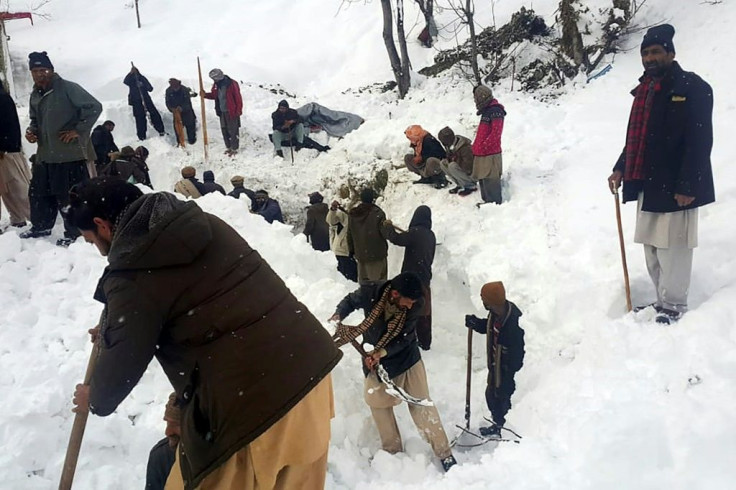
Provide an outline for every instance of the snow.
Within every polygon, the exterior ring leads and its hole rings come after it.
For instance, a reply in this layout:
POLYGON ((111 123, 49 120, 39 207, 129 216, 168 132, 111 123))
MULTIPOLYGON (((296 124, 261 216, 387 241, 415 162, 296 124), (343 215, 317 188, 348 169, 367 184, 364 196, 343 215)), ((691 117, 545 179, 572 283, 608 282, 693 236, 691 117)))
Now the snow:
MULTIPOLYGON (((164 113, 163 93, 170 75, 196 89, 195 55, 200 54, 205 72, 216 65, 242 82, 245 105, 240 156, 226 159, 212 104, 207 102, 211 160, 205 166, 199 145, 184 152, 173 147, 173 136, 146 140, 155 188, 171 189, 183 164, 212 170, 227 189, 229 176, 241 173, 252 188, 264 188, 280 201, 289 225, 269 224, 247 212, 247 202, 209 194, 196 202, 233 225, 268 261, 295 294, 325 324, 338 301, 355 286, 337 274, 333 255, 313 251, 299 232, 308 193, 318 189, 330 201, 343 181, 357 184, 379 169, 389 170, 389 185, 378 202, 395 223, 405 227, 418 204, 430 205, 439 244, 433 277, 434 339, 432 350, 423 354, 432 395, 451 439, 464 422, 466 347, 465 313, 483 314, 478 291, 487 280, 504 280, 509 298, 522 309, 527 351, 508 421, 524 438, 521 444, 503 443, 454 452, 460 464, 445 475, 403 407, 396 410, 406 452, 394 456, 383 452, 363 397, 358 355, 349 348, 333 373, 337 416, 333 419, 327 489, 567 488, 588 489, 732 488, 736 482, 733 406, 736 402, 736 319, 731 308, 736 298, 735 228, 729 224, 736 210, 736 179, 728 164, 736 159, 736 147, 728 143, 736 117, 736 104, 725 94, 736 73, 728 58, 736 7, 730 1, 717 5, 649 0, 641 14, 642 25, 668 21, 676 27, 677 60, 712 84, 716 96, 713 161, 718 203, 700 209, 700 247, 695 251, 690 311, 675 327, 656 326, 649 311, 626 315, 613 200, 604 182, 622 147, 632 88, 641 70, 637 47, 642 33, 633 35, 609 72, 586 86, 583 80, 567 86, 562 96, 547 102, 510 89, 510 79, 493 88, 508 112, 504 136, 505 204, 474 207, 478 194, 463 198, 409 183, 416 178, 400 167, 408 145, 402 130, 417 122, 434 134, 446 125, 471 138, 477 123, 469 84, 450 72, 439 78, 418 78, 407 99, 397 103, 394 94, 358 93, 357 88, 392 78, 380 34, 379 2, 344 4, 336 0, 218 1, 206 7, 192 0, 140 1, 143 29, 136 30, 132 2, 64 0, 43 7, 52 18, 7 23, 17 98, 24 119, 30 83, 25 57, 32 50, 47 50, 61 76, 80 83, 104 103, 102 119, 114 119, 117 145, 138 144, 122 81, 132 58, 155 87, 153 97, 171 133, 171 117, 164 113), (305 149, 291 162, 274 158, 266 136, 272 112, 283 95, 268 91, 279 83, 294 107, 310 101, 362 115, 367 123, 319 157, 305 149)), ((83 376, 90 348, 87 329, 95 325, 102 307, 91 298, 105 261, 92 246, 80 241, 63 250, 52 245, 62 232, 58 225, 52 238, 21 241, 14 229, 0 235, 0 389, 0 489, 48 489, 57 486, 72 420, 71 393, 83 376)), ((89 419, 75 479, 75 488, 141 489, 149 449, 164 435, 163 408, 171 388, 155 361, 114 415, 89 419)), ((634 303, 651 302, 653 294, 640 247, 633 245, 634 205, 622 207, 634 303)), ((483 425, 485 376, 484 337, 474 336, 471 427, 483 425)), ((523 2, 496 1, 495 20, 500 27, 523 2)), ((425 66, 436 52, 409 43, 415 70, 425 66)), ((551 24, 557 1, 537 0, 532 7, 551 24)), ((413 40, 422 25, 411 1, 405 3, 413 40)), ((390 247, 389 274, 398 273, 403 251, 390 247)), ((490 7, 477 4, 478 23, 491 24, 490 7)), ((454 46, 454 36, 445 32, 440 46, 454 46)), ((27 2, 10 0, 11 10, 25 10, 27 2)), ((447 25, 452 13, 443 11, 437 25, 447 25)))

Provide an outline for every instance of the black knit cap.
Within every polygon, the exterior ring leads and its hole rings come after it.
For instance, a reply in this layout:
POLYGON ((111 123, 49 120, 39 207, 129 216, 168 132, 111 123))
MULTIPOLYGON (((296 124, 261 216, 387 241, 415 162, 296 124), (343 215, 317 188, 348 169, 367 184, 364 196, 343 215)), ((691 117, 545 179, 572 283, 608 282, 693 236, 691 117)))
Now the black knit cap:
POLYGON ((360 195, 360 199, 362 203, 372 203, 375 201, 376 197, 374 190, 370 188, 365 188, 361 190, 360 195))
POLYGON ((404 272, 391 279, 390 284, 390 288, 398 292, 402 296, 414 300, 418 300, 423 296, 421 280, 419 278, 415 273, 409 272, 404 272))
POLYGON ((278 103, 278 107, 284 107, 289 108, 289 105, 287 101, 286 100, 282 100, 278 103))
POLYGON ((41 52, 33 52, 29 54, 29 69, 40 68, 46 68, 52 70, 54 69, 54 67, 47 55, 46 51, 41 52))
POLYGON ((673 38, 675 34, 675 30, 673 26, 668 24, 663 24, 650 28, 644 36, 641 46, 640 51, 653 45, 660 45, 669 53, 675 53, 675 48, 673 42, 673 38))

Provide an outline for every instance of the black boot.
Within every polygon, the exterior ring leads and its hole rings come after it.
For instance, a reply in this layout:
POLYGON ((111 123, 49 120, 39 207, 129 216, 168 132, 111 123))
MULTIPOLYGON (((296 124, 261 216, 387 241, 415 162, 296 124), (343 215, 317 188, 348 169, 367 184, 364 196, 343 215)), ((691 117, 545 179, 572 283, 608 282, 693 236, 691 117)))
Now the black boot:
POLYGON ((457 462, 453 455, 451 455, 441 460, 441 463, 443 468, 445 472, 449 471, 449 469, 457 464, 457 462))

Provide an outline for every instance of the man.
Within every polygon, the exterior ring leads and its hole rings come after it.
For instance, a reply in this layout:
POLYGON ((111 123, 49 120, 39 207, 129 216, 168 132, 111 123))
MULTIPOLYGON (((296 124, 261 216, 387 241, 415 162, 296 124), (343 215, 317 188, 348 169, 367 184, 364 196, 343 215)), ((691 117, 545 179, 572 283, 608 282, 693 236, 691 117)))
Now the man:
POLYGON ((244 177, 239 175, 235 175, 229 180, 233 186, 233 190, 227 195, 238 199, 244 194, 253 202, 255 198, 255 192, 250 189, 244 187, 244 177))
POLYGON ((224 195, 226 194, 224 188, 219 184, 215 182, 214 172, 210 170, 203 172, 203 182, 204 194, 210 194, 208 193, 218 192, 224 195))
MULTIPOLYGON (((425 369, 417 343, 415 330, 418 314, 422 301, 421 281, 414 273, 402 273, 391 280, 363 283, 359 289, 345 297, 338 305, 336 311, 330 320, 340 322, 355 310, 363 309, 366 317, 359 326, 349 326, 339 323, 334 338, 337 346, 341 346, 363 336, 363 344, 370 344, 372 349, 364 360, 364 399, 369 406, 381 440, 383 450, 392 454, 402 451, 402 442, 392 408, 399 404, 400 400, 388 394, 385 386, 376 375, 375 367, 380 363, 393 383, 413 397, 429 401, 429 391, 425 369)), ((408 408, 414 422, 423 438, 427 440, 446 471, 456 464, 437 409, 434 405, 409 404, 408 408)))
POLYGON ((478 114, 481 118, 472 147, 474 157, 473 170, 470 178, 478 181, 481 193, 481 197, 484 202, 502 203, 501 179, 502 171, 502 155, 501 140, 506 112, 504 108, 493 96, 491 89, 480 84, 474 90, 474 99, 478 114))
POLYGON ((469 138, 455 134, 451 128, 445 127, 438 133, 438 137, 446 150, 447 158, 440 160, 440 166, 443 171, 455 184, 454 188, 449 190, 449 194, 457 194, 460 196, 467 196, 477 190, 477 183, 472 177, 474 157, 472 150, 472 143, 469 138))
POLYGON ((383 225, 383 231, 388 240, 395 245, 405 248, 401 272, 412 272, 418 276, 422 284, 423 307, 418 310, 418 315, 416 329, 419 346, 424 350, 430 350, 432 337, 431 328, 432 324, 431 309, 431 292, 430 285, 432 274, 432 267, 436 246, 436 238, 432 228, 431 209, 427 206, 423 205, 416 208, 407 231, 398 233, 390 220, 386 220, 383 225))
MULTIPOLYGON (((178 113, 181 118, 182 124, 186 130, 187 141, 191 145, 196 143, 196 115, 193 109, 191 101, 191 97, 197 97, 197 94, 188 87, 182 85, 180 80, 172 77, 169 81, 169 86, 166 90, 165 95, 165 101, 167 109, 174 115, 178 113)), ((176 130, 176 124, 175 129, 178 142, 184 140, 184 135, 180 135, 176 130)))
POLYGON ((265 190, 259 190, 255 192, 254 199, 251 206, 251 212, 262 216, 269 224, 276 221, 284 223, 283 217, 279 203, 274 199, 270 198, 268 194, 265 190))
POLYGON ((139 183, 144 184, 147 176, 134 161, 135 156, 135 152, 133 148, 129 146, 125 146, 119 153, 114 155, 113 160, 101 169, 99 175, 102 176, 117 177, 125 181, 135 184, 139 183))
POLYGON ((190 197, 196 199, 200 197, 206 193, 203 183, 196 178, 196 169, 190 166, 182 167, 181 173, 182 179, 175 184, 174 191, 186 197, 190 197))
POLYGON ((637 201, 637 216, 634 242, 643 244, 647 267, 657 293, 657 301, 651 305, 657 312, 656 321, 663 324, 675 323, 687 311, 693 252, 697 244, 698 208, 716 201, 710 158, 713 140, 712 125, 713 94, 711 87, 696 74, 684 71, 675 60, 674 27, 666 24, 648 29, 641 46, 641 54, 644 73, 637 88, 632 92, 634 99, 628 125, 626 144, 608 180, 610 191, 616 193, 623 179, 623 202, 637 201))
POLYGON ((209 71, 209 76, 214 83, 210 92, 201 91, 200 96, 208 99, 215 100, 215 108, 216 114, 220 119, 221 128, 223 139, 227 149, 225 153, 230 156, 237 154, 239 147, 239 139, 240 117, 242 113, 243 103, 238 83, 222 72, 222 70, 216 68, 209 71))
POLYGON ((115 143, 114 138, 112 133, 115 127, 114 122, 108 120, 94 128, 91 135, 91 141, 93 145, 96 156, 95 163, 97 169, 99 170, 111 161, 110 154, 119 151, 119 149, 115 143))
POLYGON ((330 208, 325 219, 329 226, 330 244, 330 248, 336 257, 337 263, 337 270, 347 279, 351 281, 357 282, 358 278, 356 261, 350 251, 348 240, 349 215, 347 211, 340 206, 339 202, 335 200, 331 203, 330 208))
POLYGON ((151 124, 161 137, 165 135, 163 122, 159 113, 152 101, 149 92, 153 92, 153 88, 147 78, 141 74, 136 67, 132 67, 130 71, 125 77, 123 83, 129 88, 128 103, 133 109, 133 113, 135 120, 138 139, 142 141, 146 139, 147 133, 147 128, 146 111, 150 116, 151 124))
POLYGON ((514 374, 523 367, 524 349, 524 332, 517 323, 522 314, 515 304, 506 300, 505 289, 502 282, 491 282, 482 286, 480 295, 484 306, 489 312, 487 320, 473 315, 465 315, 465 326, 487 336, 486 346, 488 371, 487 386, 485 394, 487 405, 492 415, 493 421, 492 426, 480 428, 480 435, 498 437, 506 421, 506 416, 511 407, 511 397, 515 390, 514 374))
POLYGON ((69 198, 69 189, 74 185, 88 178, 87 161, 91 130, 102 111, 102 105, 78 84, 63 79, 57 74, 46 52, 34 52, 29 55, 29 66, 34 83, 29 105, 30 123, 24 138, 30 143, 37 143, 36 162, 33 166, 29 192, 32 228, 21 234, 21 238, 33 238, 49 236, 56 221, 57 213, 61 212, 64 223, 64 238, 57 241, 57 245, 67 246, 79 236, 79 231, 67 220, 65 211, 69 198))
POLYGON ((418 174, 421 178, 413 183, 415 184, 430 184, 438 189, 446 187, 448 183, 443 173, 439 162, 447 156, 445 150, 437 139, 419 125, 411 125, 405 131, 405 135, 409 141, 414 153, 406 154, 404 158, 404 162, 407 169, 414 173, 418 174))
POLYGON ((149 155, 149 152, 147 148, 143 146, 138 146, 135 150, 135 154, 132 159, 132 162, 137 166, 140 171, 144 176, 144 180, 142 183, 152 189, 153 189, 151 181, 150 176, 149 168, 147 164, 147 159, 149 155))
POLYGON ((282 141, 289 141, 290 146, 293 146, 296 151, 300 150, 304 142, 304 126, 296 110, 289 108, 289 103, 285 100, 280 100, 276 111, 272 113, 272 126, 273 130, 272 137, 275 152, 279 157, 283 158, 282 141))
POLYGON ((166 423, 165 437, 158 442, 150 451, 147 465, 145 490, 164 490, 166 484, 172 468, 175 462, 176 450, 181 438, 181 414, 176 402, 176 393, 171 393, 167 402, 163 419, 166 423))
POLYGON ((387 280, 387 260, 388 246, 382 225, 386 218, 385 214, 381 208, 374 204, 375 194, 371 188, 364 188, 360 194, 361 203, 350 210, 347 236, 350 254, 354 256, 358 266, 358 282, 387 280))
POLYGON ((5 90, 4 85, 0 82, 0 198, 9 212, 11 227, 24 227, 30 219, 30 207, 28 197, 28 192, 30 177, 30 172, 22 152, 20 124, 15 104, 12 98, 5 90))
POLYGON ((324 198, 319 192, 314 192, 308 195, 310 206, 307 207, 306 216, 306 223, 303 232, 311 244, 313 249, 319 251, 326 251, 330 249, 329 228, 326 219, 329 210, 327 204, 323 202, 324 198))
POLYGON ((72 189, 70 215, 89 243, 93 243, 109 263, 99 282, 95 297, 105 305, 99 326, 97 363, 89 385, 77 385, 74 397, 77 412, 89 411, 98 416, 110 416, 138 382, 155 355, 172 384, 181 408, 181 437, 174 471, 181 472, 185 488, 244 488, 255 480, 261 488, 299 488, 318 489, 324 485, 333 406, 330 372, 342 356, 318 320, 290 292, 281 279, 235 230, 218 218, 202 211, 194 202, 183 202, 165 191, 143 195, 136 186, 116 179, 96 178, 72 189))

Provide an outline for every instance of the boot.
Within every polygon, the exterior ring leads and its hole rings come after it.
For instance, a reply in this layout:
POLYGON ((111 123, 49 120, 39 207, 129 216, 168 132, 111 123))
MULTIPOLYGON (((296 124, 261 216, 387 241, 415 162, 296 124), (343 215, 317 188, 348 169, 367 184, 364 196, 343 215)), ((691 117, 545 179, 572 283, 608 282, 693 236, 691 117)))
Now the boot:
POLYGON ((482 436, 487 437, 500 437, 501 431, 501 426, 495 424, 493 425, 479 428, 479 432, 482 436))
POLYGON ((445 472, 449 471, 449 469, 457 464, 457 462, 453 455, 451 455, 441 460, 441 463, 443 468, 445 472))
POLYGON ((282 158, 283 160, 284 156, 284 155, 282 150, 276 150, 276 155, 282 158))
POLYGON ((24 232, 19 235, 21 239, 34 238, 38 238, 45 237, 50 235, 52 231, 51 229, 41 230, 32 228, 24 232))
POLYGON ((656 317, 655 321, 660 324, 666 325, 670 325, 677 322, 683 315, 684 313, 664 308, 662 308, 656 317))

